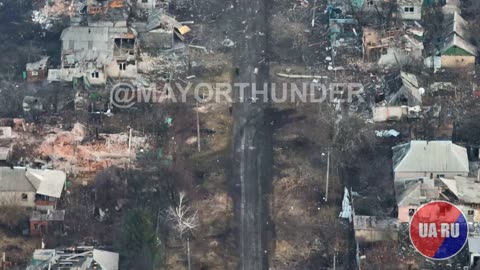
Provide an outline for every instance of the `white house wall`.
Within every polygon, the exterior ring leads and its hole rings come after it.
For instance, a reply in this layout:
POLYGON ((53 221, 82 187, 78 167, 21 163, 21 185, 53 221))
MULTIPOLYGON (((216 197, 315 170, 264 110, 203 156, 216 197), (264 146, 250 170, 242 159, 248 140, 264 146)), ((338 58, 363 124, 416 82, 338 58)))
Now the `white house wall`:
POLYGON ((0 192, 0 205, 16 205, 24 207, 31 207, 31 208, 35 207, 35 197, 36 193, 34 192, 0 192), (27 199, 26 200, 22 200, 22 194, 26 194, 27 195, 27 199))
POLYGON ((106 67, 106 73, 108 77, 117 78, 131 78, 136 76, 137 74, 137 65, 129 64, 126 65, 126 70, 120 70, 119 65, 115 60, 106 67))

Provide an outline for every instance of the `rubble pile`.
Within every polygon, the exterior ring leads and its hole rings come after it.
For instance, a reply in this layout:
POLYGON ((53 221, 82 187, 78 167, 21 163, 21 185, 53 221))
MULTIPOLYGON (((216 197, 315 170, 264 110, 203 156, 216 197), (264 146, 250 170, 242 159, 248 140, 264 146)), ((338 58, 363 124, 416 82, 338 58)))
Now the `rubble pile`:
POLYGON ((48 30, 53 26, 53 22, 65 16, 69 17, 73 15, 73 12, 78 4, 75 4, 75 1, 71 0, 66 1, 64 0, 54 0, 52 1, 45 1, 44 7, 39 10, 33 11, 32 16, 32 21, 36 23, 41 25, 43 29, 48 30))
POLYGON ((146 137, 132 136, 131 140, 130 151, 129 150, 129 133, 111 134, 100 134, 98 139, 85 142, 86 138, 86 128, 82 125, 77 123, 71 131, 66 131, 56 130, 45 138, 45 140, 36 151, 40 156, 50 158, 55 167, 75 174, 85 172, 95 172, 111 166, 126 164, 136 157, 136 152, 148 146, 146 137))

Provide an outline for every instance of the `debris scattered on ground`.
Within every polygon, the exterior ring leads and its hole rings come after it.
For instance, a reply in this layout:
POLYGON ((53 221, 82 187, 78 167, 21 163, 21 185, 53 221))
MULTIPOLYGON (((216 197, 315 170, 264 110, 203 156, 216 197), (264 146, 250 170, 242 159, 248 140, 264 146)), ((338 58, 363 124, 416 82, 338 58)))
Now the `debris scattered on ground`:
POLYGON ((56 169, 58 169, 75 174, 87 172, 96 172, 111 166, 127 164, 135 160, 137 151, 148 148, 147 138, 133 134, 129 146, 129 132, 117 134, 98 134, 98 138, 87 138, 86 127, 77 123, 70 132, 56 129, 52 130, 50 134, 46 136, 45 140, 35 152, 42 157, 49 158, 56 169))
POLYGON ((398 137, 400 134, 401 133, 393 129, 391 129, 389 130, 375 131, 377 137, 398 137))

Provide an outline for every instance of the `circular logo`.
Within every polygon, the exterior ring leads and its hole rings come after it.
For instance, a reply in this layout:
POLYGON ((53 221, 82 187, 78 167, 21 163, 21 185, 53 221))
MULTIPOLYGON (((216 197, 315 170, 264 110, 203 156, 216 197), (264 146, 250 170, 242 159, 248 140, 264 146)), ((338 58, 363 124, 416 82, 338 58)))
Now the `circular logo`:
POLYGON ((463 249, 466 243, 468 235, 468 225, 466 217, 459 208, 449 202, 439 201, 434 201, 424 205, 417 209, 410 222, 409 232, 411 241, 414 247, 425 257, 436 260, 444 260, 454 256, 463 249))
POLYGON ((110 101, 113 106, 123 109, 132 107, 135 103, 136 97, 135 87, 128 83, 126 83, 121 82, 116 84, 111 88, 110 95, 110 101))

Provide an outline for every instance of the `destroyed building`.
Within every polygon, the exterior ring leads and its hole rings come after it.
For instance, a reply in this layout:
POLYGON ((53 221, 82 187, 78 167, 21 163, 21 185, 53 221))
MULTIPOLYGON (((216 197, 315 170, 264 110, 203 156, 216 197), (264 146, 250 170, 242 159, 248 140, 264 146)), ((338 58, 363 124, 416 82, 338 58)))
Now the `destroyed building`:
POLYGON ((50 69, 47 77, 51 81, 72 81, 76 79, 82 79, 85 85, 103 85, 110 79, 114 80, 123 79, 132 79, 137 76, 139 56, 139 43, 145 51, 151 48, 155 51, 164 48, 172 48, 174 44, 174 37, 183 40, 183 35, 190 31, 190 29, 176 21, 173 17, 166 15, 164 11, 160 10, 149 15, 147 22, 137 22, 130 25, 128 20, 131 8, 126 1, 120 0, 98 1, 92 0, 87 2, 86 14, 80 14, 72 20, 72 25, 64 30, 61 35, 62 47, 60 69, 50 69))
POLYGON ((344 10, 348 11, 352 10, 365 12, 375 14, 380 14, 384 11, 392 10, 392 15, 402 20, 422 20, 422 10, 423 0, 356 0, 332 0, 328 2, 332 5, 341 6, 344 10))
POLYGON ((420 90, 418 81, 416 76, 412 74, 404 72, 399 72, 386 76, 385 81, 385 88, 383 93, 388 106, 410 106, 408 107, 420 106, 422 103, 422 94, 420 90))
POLYGON ((385 31, 369 27, 363 28, 363 43, 364 61, 369 62, 375 62, 381 66, 388 67, 402 65, 422 61, 424 46, 422 41, 424 30, 420 26, 415 25, 392 28, 385 31))
POLYGON ((44 56, 38 61, 30 63, 27 63, 26 68, 27 81, 38 81, 46 79, 48 75, 48 64, 49 58, 48 56, 44 56))
POLYGON ((110 27, 100 26, 96 27, 84 26, 71 26, 63 31, 61 36, 62 44, 61 69, 55 70, 49 70, 49 80, 54 81, 64 80, 71 81, 75 78, 83 78, 84 83, 87 85, 105 84, 108 78, 134 78, 137 72, 137 53, 136 36, 133 30, 126 27, 110 27))
POLYGON ((88 0, 86 8, 86 14, 81 14, 81 21, 87 20, 87 26, 96 27, 94 26, 103 27, 127 27, 128 19, 131 11, 131 7, 129 3, 125 0, 88 0))
POLYGON ((162 10, 158 10, 148 16, 147 22, 136 22, 133 26, 139 35, 140 46, 142 50, 150 52, 158 51, 160 49, 168 49, 173 48, 175 39, 182 41, 184 41, 184 35, 190 32, 190 27, 183 25, 167 14, 162 10))
POLYGON ((94 248, 89 246, 79 246, 77 247, 50 249, 38 249, 34 251, 31 264, 27 268, 27 270, 61 270, 59 269, 68 270, 88 270, 92 269, 111 270, 119 270, 119 254, 94 248))
POLYGON ((398 241, 398 232, 399 228, 397 219, 394 218, 370 216, 354 215, 353 220, 353 225, 355 234, 355 238, 357 242, 362 243, 370 243, 384 241, 398 241))

